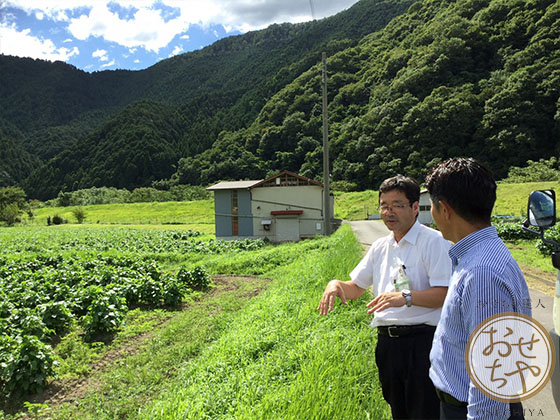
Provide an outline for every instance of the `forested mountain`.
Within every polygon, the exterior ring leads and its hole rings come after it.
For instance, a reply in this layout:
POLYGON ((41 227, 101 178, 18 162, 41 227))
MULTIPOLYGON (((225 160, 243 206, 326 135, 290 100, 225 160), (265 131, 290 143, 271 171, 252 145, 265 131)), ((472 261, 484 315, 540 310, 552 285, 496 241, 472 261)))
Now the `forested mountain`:
POLYGON ((509 167, 560 153, 560 5, 555 0, 487 0, 435 1, 361 0, 348 10, 330 18, 297 25, 285 24, 221 40, 202 50, 167 59, 143 71, 107 71, 88 74, 65 64, 0 56, 0 174, 0 184, 20 183, 32 198, 49 199, 62 191, 95 186, 144 187, 156 180, 170 178, 169 183, 206 184, 222 179, 259 178, 285 168, 321 180, 321 50, 328 53, 329 121, 333 180, 344 180, 363 188, 373 188, 390 173, 405 172, 420 178, 435 161, 449 156, 471 155, 490 165, 498 177, 505 176, 509 167))
MULTIPOLYGON (((447 157, 462 155, 474 156, 489 165, 498 177, 505 177, 510 166, 522 166, 527 160, 560 155, 560 3, 552 0, 504 1, 475 0, 447 1, 427 0, 413 4, 406 14, 396 18, 383 30, 367 36, 357 45, 329 57, 329 116, 333 180, 343 180, 354 183, 360 188, 375 188, 387 175, 398 172, 406 173, 421 179, 434 163, 447 157)), ((259 162, 247 176, 254 177, 286 168, 314 178, 321 173, 321 149, 320 70, 318 65, 303 74, 268 101, 253 124, 248 129, 222 134, 212 148, 195 157, 181 159, 175 178, 179 183, 192 179, 203 184, 224 176, 246 162, 259 162)))

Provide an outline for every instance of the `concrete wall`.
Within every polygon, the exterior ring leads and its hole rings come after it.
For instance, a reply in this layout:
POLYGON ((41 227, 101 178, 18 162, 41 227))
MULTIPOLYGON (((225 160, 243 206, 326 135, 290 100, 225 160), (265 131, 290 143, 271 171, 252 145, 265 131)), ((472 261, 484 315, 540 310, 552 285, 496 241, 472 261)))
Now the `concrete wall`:
POLYGON ((429 194, 427 192, 420 195, 419 206, 419 212, 418 219, 419 223, 429 226, 433 221, 431 213, 431 206, 429 194))
POLYGON ((267 237, 272 241, 293 240, 297 226, 299 233, 299 238, 312 237, 319 234, 324 234, 322 207, 323 193, 322 187, 314 185, 304 186, 259 187, 251 189, 252 199, 253 231, 256 237, 267 237), (303 210, 302 215, 271 215, 271 211, 283 211, 285 210, 303 210), (269 229, 266 231, 263 221, 270 221, 269 229))

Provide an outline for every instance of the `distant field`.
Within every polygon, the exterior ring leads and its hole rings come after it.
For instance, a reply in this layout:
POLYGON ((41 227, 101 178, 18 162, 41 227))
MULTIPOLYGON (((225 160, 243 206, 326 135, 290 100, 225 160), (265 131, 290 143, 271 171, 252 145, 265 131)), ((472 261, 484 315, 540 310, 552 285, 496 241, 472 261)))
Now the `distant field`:
MULTIPOLYGON (((84 224, 114 225, 118 224, 146 226, 163 225, 181 225, 181 228, 198 230, 206 234, 214 234, 214 200, 183 202, 162 202, 114 204, 83 206, 87 216, 84 224)), ((526 212, 527 199, 530 192, 539 189, 554 189, 560 192, 560 182, 535 182, 533 183, 507 184, 498 184, 498 198, 493 213, 497 215, 509 215, 520 216, 526 212)), ((367 219, 368 215, 377 214, 378 192, 371 190, 357 192, 335 192, 334 216, 339 219, 350 220, 362 220, 367 219)), ((76 207, 47 207, 34 210, 35 216, 32 220, 26 220, 24 224, 41 225, 47 225, 47 217, 58 215, 66 219, 70 223, 77 223, 72 212, 76 207)))
MULTIPOLYGON (((214 200, 202 200, 187 202, 160 202, 140 203, 110 204, 82 206, 86 213, 85 224, 113 225, 117 224, 130 225, 182 225, 181 228, 197 230, 207 234, 214 234, 214 200)), ((72 211, 77 207, 47 207, 34 210, 34 218, 25 222, 34 225, 47 225, 47 218, 57 215, 63 217, 70 223, 77 223, 72 211)))
MULTIPOLYGON (((528 196, 532 191, 542 189, 553 189, 560 192, 560 182, 541 182, 510 184, 498 184, 497 197, 497 201, 494 208, 494 215, 508 215, 521 216, 526 213, 527 202, 528 196)), ((335 192, 335 206, 334 213, 336 218, 347 220, 362 220, 367 218, 367 215, 377 213, 378 191, 367 190, 369 191, 343 193, 335 192)))
POLYGON ((558 193, 560 192, 560 182, 553 182, 539 182, 512 184, 498 184, 497 201, 494 210, 494 214, 507 215, 513 215, 517 216, 526 215, 528 195, 534 190, 553 189, 558 193))

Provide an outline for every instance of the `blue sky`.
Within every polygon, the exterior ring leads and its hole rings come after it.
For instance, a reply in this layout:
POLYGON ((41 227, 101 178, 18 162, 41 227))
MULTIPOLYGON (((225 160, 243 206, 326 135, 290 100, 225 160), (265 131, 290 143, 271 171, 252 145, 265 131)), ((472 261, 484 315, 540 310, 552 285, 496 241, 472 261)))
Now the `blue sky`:
POLYGON ((56 61, 61 60, 87 72, 120 69, 138 70, 146 68, 166 58, 205 47, 221 38, 267 27, 273 23, 297 23, 330 16, 350 7, 358 0, 123 0, 0 0, 0 54, 56 61))

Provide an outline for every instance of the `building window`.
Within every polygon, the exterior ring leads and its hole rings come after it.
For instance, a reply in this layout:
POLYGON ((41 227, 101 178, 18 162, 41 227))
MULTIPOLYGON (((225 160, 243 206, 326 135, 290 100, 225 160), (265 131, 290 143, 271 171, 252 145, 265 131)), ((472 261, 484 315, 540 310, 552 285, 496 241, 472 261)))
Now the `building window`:
POLYGON ((420 211, 430 211, 431 209, 431 205, 420 205, 419 208, 420 211))
POLYGON ((238 219, 238 197, 237 190, 233 190, 232 193, 232 235, 234 236, 238 236, 239 234, 238 219))

